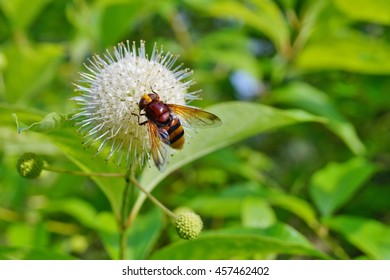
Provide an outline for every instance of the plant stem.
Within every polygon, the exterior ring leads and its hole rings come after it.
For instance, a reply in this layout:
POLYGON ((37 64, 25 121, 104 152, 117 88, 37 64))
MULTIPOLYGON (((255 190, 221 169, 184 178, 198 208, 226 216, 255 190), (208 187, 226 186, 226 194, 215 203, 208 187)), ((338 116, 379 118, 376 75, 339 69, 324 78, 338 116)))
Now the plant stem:
POLYGON ((320 225, 315 231, 319 237, 326 241, 327 244, 330 248, 336 257, 337 257, 342 260, 347 260, 351 259, 350 257, 344 249, 334 240, 333 240, 329 234, 328 228, 322 225, 320 225))
POLYGON ((121 173, 99 173, 101 172, 95 173, 88 173, 80 171, 75 171, 57 168, 54 167, 44 166, 43 169, 48 171, 52 171, 52 172, 68 174, 82 176, 88 176, 99 177, 125 177, 126 175, 127 174, 121 173))
POLYGON ((176 38, 184 48, 189 49, 193 48, 193 42, 190 34, 188 30, 187 25, 184 20, 182 15, 176 10, 170 14, 170 15, 168 19, 172 29, 176 38))
MULTIPOLYGON (((134 176, 132 174, 131 179, 131 180, 135 186, 145 194, 152 202, 170 217, 173 219, 177 218, 176 217, 176 215, 166 207, 148 191, 144 189, 134 176)), ((135 217, 134 218, 133 212, 131 212, 127 220, 126 226, 129 227, 132 223, 135 217)))
POLYGON ((131 168, 130 168, 125 175, 125 181, 126 183, 123 191, 121 209, 121 216, 119 222, 120 238, 119 255, 119 259, 124 260, 126 256, 126 249, 127 245, 126 238, 126 232, 128 228, 126 221, 128 206, 128 205, 131 200, 134 188, 134 186, 131 182, 130 178, 135 169, 131 168))

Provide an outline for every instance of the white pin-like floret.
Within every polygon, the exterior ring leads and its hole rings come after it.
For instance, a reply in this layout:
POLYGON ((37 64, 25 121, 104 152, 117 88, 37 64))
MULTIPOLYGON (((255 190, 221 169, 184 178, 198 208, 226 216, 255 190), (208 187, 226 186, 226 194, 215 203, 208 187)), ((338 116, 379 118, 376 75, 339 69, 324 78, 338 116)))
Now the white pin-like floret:
POLYGON ((134 41, 131 45, 127 40, 126 44, 120 43, 111 52, 107 50, 102 56, 96 55, 85 64, 86 72, 80 73, 80 78, 75 85, 79 95, 72 98, 79 106, 78 112, 73 117, 84 139, 84 145, 89 146, 93 145, 96 149, 96 153, 104 152, 106 159, 114 159, 118 165, 124 163, 128 166, 134 164, 140 167, 145 163, 145 159, 149 157, 150 146, 147 126, 139 126, 137 116, 139 112, 138 102, 145 93, 157 92, 162 100, 167 103, 184 105, 187 101, 196 98, 198 92, 187 92, 188 88, 193 84, 193 80, 185 80, 192 73, 187 69, 183 69, 181 65, 175 66, 177 57, 169 53, 165 53, 155 45, 150 56, 146 55, 145 42, 141 40, 139 48, 134 41))

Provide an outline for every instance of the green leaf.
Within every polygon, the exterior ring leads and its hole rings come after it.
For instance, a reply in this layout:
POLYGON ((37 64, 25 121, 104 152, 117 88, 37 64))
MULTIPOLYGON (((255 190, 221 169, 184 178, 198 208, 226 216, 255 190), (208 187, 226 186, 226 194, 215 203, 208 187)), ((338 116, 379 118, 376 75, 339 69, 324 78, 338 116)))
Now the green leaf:
POLYGON ((8 243, 12 246, 16 246, 34 248, 44 248, 47 246, 49 239, 49 234, 46 229, 44 224, 40 223, 34 226, 23 223, 14 223, 7 228, 6 236, 8 243))
MULTIPOLYGON (((170 158, 170 162, 165 172, 161 173, 154 167, 145 169, 142 175, 141 182, 142 186, 150 192, 156 185, 173 171, 190 162, 220 148, 224 147, 260 133, 274 130, 281 127, 303 122, 323 122, 322 118, 316 117, 303 111, 295 110, 280 110, 268 106, 257 104, 242 102, 230 102, 226 103, 222 103, 207 109, 221 118, 223 123, 221 127, 201 130, 198 131, 184 149, 170 158)), ((142 206, 145 196, 141 193, 136 202, 135 206, 138 210, 142 206)))
POLYGON ((17 118, 19 119, 28 120, 31 122, 40 122, 45 117, 45 113, 40 111, 28 108, 20 107, 12 104, 6 103, 0 103, 0 120, 3 127, 8 127, 11 129, 15 130, 15 119, 13 116, 14 114, 18 116, 17 118))
POLYGON ((112 212, 102 212, 97 215, 96 220, 96 228, 99 236, 104 246, 104 247, 111 259, 119 259, 119 253, 120 239, 117 220, 112 212))
POLYGON ((357 157, 343 163, 330 163, 324 168, 318 171, 313 175, 310 186, 310 193, 315 203, 322 215, 326 216, 331 215, 340 207, 348 201, 356 192, 371 176, 375 170, 375 166, 363 158, 357 157))
POLYGON ((297 67, 302 70, 307 72, 327 70, 342 70, 366 74, 390 74, 390 45, 382 39, 373 37, 369 37, 350 30, 346 30, 343 32, 340 31, 336 34, 325 34, 318 39, 311 41, 300 53, 295 62, 297 67))
POLYGON ((197 196, 186 204, 188 206, 203 216, 230 218, 230 217, 237 218, 242 214, 243 204, 247 199, 262 200, 267 202, 272 206, 279 207, 288 211, 300 218, 311 227, 315 227, 318 223, 315 211, 311 206, 311 205, 304 200, 294 196, 286 194, 278 190, 261 187, 256 183, 249 182, 247 183, 241 183, 233 185, 219 193, 217 196, 203 195, 197 196))
MULTIPOLYGON (((127 230, 126 251, 125 259, 145 259, 147 255, 151 252, 157 241, 163 227, 163 216, 160 209, 154 208, 146 214, 138 215, 131 227, 127 230)), ((96 220, 97 230, 106 250, 112 259, 119 259, 120 234, 119 234, 116 220, 112 213, 104 212, 98 215, 96 220)))
POLYGON ((381 24, 385 24, 390 25, 390 1, 386 0, 377 0, 373 1, 359 0, 333 0, 338 9, 351 18, 356 20, 373 22, 381 24))
POLYGON ((303 109, 311 113, 328 118, 329 122, 328 127, 344 141, 345 143, 355 154, 360 155, 365 152, 365 147, 357 135, 355 130, 352 124, 348 122, 332 103, 331 99, 323 92, 307 84, 300 82, 294 82, 285 87, 280 88, 274 91, 272 95, 272 100, 277 103, 286 104, 298 108, 303 109))
POLYGON ((77 198, 66 198, 68 199, 56 200, 52 200, 49 205, 45 211, 56 212, 64 213, 69 215, 76 219, 79 223, 87 227, 92 228, 96 228, 96 218, 97 214, 95 209, 93 205, 81 199, 77 198))
POLYGON ((102 12, 100 23, 100 29, 101 39, 103 42, 103 46, 111 46, 115 44, 125 36, 129 30, 133 29, 135 24, 141 20, 145 15, 149 15, 154 9, 159 10, 156 6, 161 1, 152 1, 135 0, 131 1, 117 1, 117 3, 110 1, 100 1, 97 6, 98 7, 97 11, 102 12))
POLYGON ((16 114, 12 114, 17 126, 17 129, 18 133, 22 133, 24 131, 29 130, 37 132, 43 132, 61 128, 69 123, 68 119, 68 115, 56 113, 57 112, 52 112, 45 116, 45 117, 42 121, 33 123, 29 125, 25 125, 25 124, 19 122, 16 114))
POLYGON ((390 258, 390 227, 374 220, 359 217, 345 216, 334 217, 325 219, 325 223, 333 230, 345 236, 348 241, 365 253, 370 257, 374 259, 389 260, 390 258))
POLYGON ((147 214, 139 215, 132 226, 128 232, 127 245, 127 259, 145 259, 150 253, 153 248, 157 242, 163 227, 163 217, 162 213, 159 209, 155 207, 150 211, 147 214))
POLYGON ((6 46, 3 50, 7 60, 7 64, 4 70, 4 81, 5 95, 7 100, 12 103, 20 102, 21 103, 28 101, 53 79, 58 67, 64 53, 64 48, 58 44, 53 44, 44 43, 33 46, 29 45, 21 47, 11 44, 6 46))
POLYGON ((30 25, 36 18, 48 2, 53 0, 36 0, 32 1, 20 0, 11 0, 13 1, 5 0, 0 0, 0 6, 6 16, 12 24, 15 29, 27 29, 30 25))
POLYGON ((169 245, 155 252, 151 257, 153 259, 174 259, 178 260, 183 259, 218 259, 249 258, 261 253, 266 254, 274 253, 288 255, 298 255, 322 258, 327 258, 324 254, 315 249, 302 235, 290 226, 283 224, 277 224, 273 226, 265 229, 245 228, 229 229, 207 232, 202 233, 198 239, 191 241, 180 241, 169 245))
POLYGON ((217 197, 211 196, 199 195, 186 204, 189 208, 196 210, 196 212, 202 215, 210 216, 215 217, 239 217, 241 212, 242 202, 241 198, 233 197, 217 197), (230 207, 226 207, 227 204, 230 207))
POLYGON ((186 0, 186 3, 212 16, 222 18, 235 19, 246 24, 255 30, 257 30, 263 33, 271 39, 278 49, 282 49, 288 45, 289 39, 289 30, 280 10, 274 2, 269 0, 261 0, 263 1, 255 0, 251 1, 246 5, 243 3, 236 1, 229 0, 209 1, 204 1, 186 0))
POLYGON ((261 228, 266 228, 272 225, 277 221, 276 216, 272 208, 265 200, 257 198, 248 198, 243 201, 242 210, 242 223, 244 227, 261 228))
MULTIPOLYGON (((248 37, 243 33, 241 29, 224 29, 222 30, 214 31, 207 34, 197 43, 197 47, 192 55, 194 62, 199 65, 207 65, 214 64, 223 65, 223 68, 226 68, 226 71, 237 70, 243 70, 249 72, 255 77, 260 77, 261 71, 258 60, 250 49, 250 42, 248 37), (236 38, 232 42, 231 38, 236 38)), ((209 73, 207 69, 207 68, 205 73, 209 73)))
POLYGON ((4 247, 0 246, 0 259, 3 260, 75 260, 76 258, 72 256, 66 255, 62 253, 52 251, 49 249, 32 249, 28 248, 8 247, 4 247))
POLYGON ((305 223, 311 227, 315 227, 318 223, 315 211, 310 204, 306 201, 297 197, 290 195, 283 194, 279 194, 275 193, 270 195, 269 200, 271 205, 279 207, 288 211, 294 214, 298 217, 302 219, 305 223))

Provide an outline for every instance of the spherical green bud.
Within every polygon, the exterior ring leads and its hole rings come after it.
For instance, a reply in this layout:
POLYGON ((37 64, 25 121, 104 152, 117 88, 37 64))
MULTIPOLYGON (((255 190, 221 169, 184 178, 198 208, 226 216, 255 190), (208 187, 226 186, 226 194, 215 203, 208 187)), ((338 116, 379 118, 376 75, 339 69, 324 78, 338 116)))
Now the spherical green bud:
MULTIPOLYGON (((177 217, 188 212, 194 212, 193 209, 190 208, 185 206, 181 206, 179 207, 174 209, 173 212, 177 217)), ((175 219, 176 221, 176 218, 175 219)))
POLYGON ((38 155, 34 153, 25 153, 19 158, 16 166, 18 171, 21 176, 29 179, 33 179, 38 178, 43 168, 44 163, 42 158, 38 155))
POLYGON ((196 239, 201 232, 203 227, 203 223, 199 215, 198 215, 193 212, 187 212, 181 214, 177 217, 175 222, 176 230, 180 238, 188 240, 196 239))

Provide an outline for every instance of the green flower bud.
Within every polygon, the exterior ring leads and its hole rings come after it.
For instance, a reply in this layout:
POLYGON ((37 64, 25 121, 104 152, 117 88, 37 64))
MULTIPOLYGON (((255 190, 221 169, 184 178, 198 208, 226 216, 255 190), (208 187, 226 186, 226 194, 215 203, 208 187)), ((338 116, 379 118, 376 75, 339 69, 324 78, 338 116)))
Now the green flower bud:
POLYGON ((21 176, 29 179, 33 179, 38 178, 43 168, 44 163, 42 158, 38 155, 34 153, 24 153, 18 160, 16 167, 18 171, 21 176))
POLYGON ((177 217, 175 222, 176 230, 180 238, 188 240, 196 239, 201 232, 203 227, 203 223, 200 217, 200 216, 193 212, 187 212, 181 214, 177 217))

